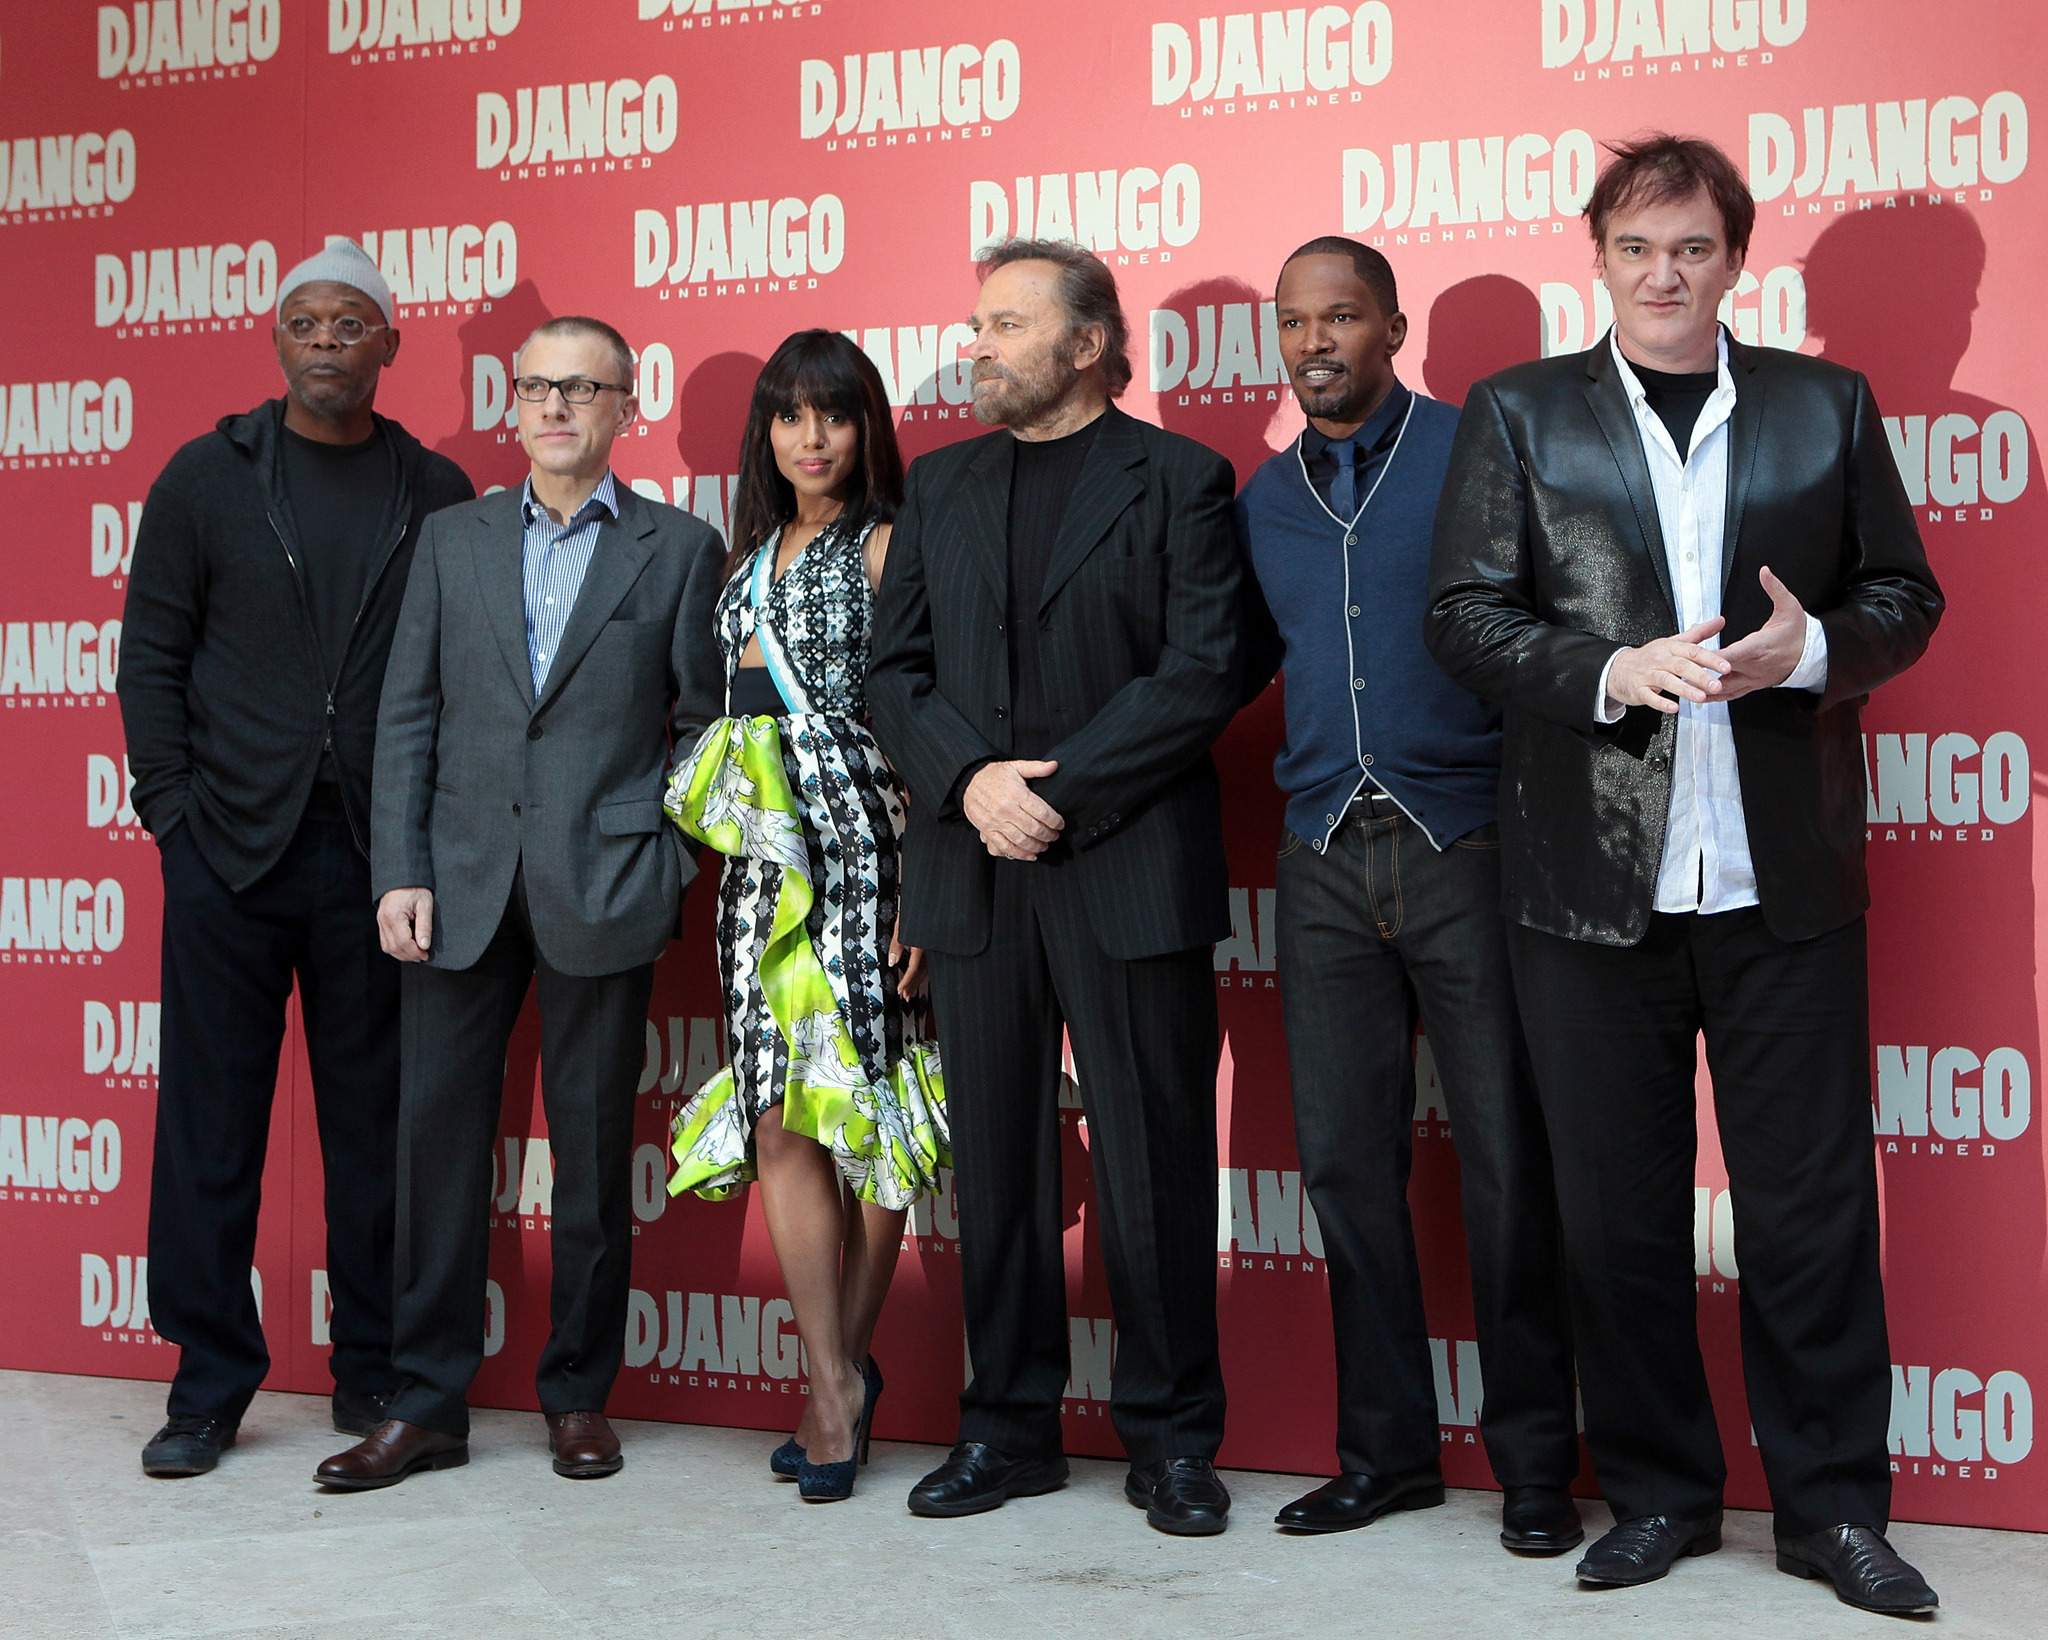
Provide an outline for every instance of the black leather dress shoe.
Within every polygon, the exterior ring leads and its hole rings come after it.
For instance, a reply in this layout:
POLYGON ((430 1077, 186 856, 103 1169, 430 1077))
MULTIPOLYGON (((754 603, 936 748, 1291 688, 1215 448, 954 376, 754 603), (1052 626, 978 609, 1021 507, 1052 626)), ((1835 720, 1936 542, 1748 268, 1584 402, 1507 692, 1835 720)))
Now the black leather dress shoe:
POLYGON ((238 1426, 219 1420, 178 1415, 170 1419, 145 1446, 142 1453, 143 1473, 154 1478, 186 1478, 208 1473, 216 1467, 220 1453, 236 1444, 238 1426))
POLYGON ((336 1433, 366 1437, 387 1419, 389 1405, 393 1397, 390 1392, 376 1393, 352 1391, 337 1387, 331 1398, 332 1425, 336 1433))
POLYGON ((1938 1607, 1938 1597, 1921 1575, 1898 1555, 1875 1527, 1844 1524, 1802 1537, 1777 1539, 1777 1567, 1784 1573, 1830 1582, 1841 1602, 1885 1615, 1920 1616, 1934 1613, 1938 1607))
POLYGON ((1594 1587, 1631 1587, 1663 1578, 1678 1558, 1708 1554, 1721 1549, 1722 1515, 1717 1509, 1711 1516, 1695 1520, 1682 1520, 1664 1516, 1640 1516, 1619 1523, 1600 1538, 1575 1569, 1581 1584, 1594 1587))
POLYGON ((1429 1469, 1390 1477, 1345 1473, 1282 1508, 1275 1517, 1276 1524, 1290 1531, 1307 1534, 1333 1533, 1367 1526, 1388 1512, 1429 1509, 1445 1502, 1444 1484, 1439 1470, 1429 1469))
POLYGON ((1185 1536, 1207 1536, 1224 1532, 1231 1499, 1209 1458, 1187 1456, 1130 1468, 1125 1483, 1126 1498, 1135 1506, 1145 1509, 1148 1524, 1165 1534, 1185 1536))
POLYGON ((1512 1553, 1536 1557, 1560 1555, 1584 1541, 1584 1531, 1576 1506, 1566 1490, 1557 1488, 1524 1486, 1504 1488, 1500 1542, 1512 1553))
POLYGON ((952 1449, 946 1462, 925 1476, 910 1492, 907 1505, 913 1514, 937 1518, 954 1518, 996 1509, 1012 1497, 1034 1496, 1055 1490, 1067 1483, 1070 1468, 1064 1455, 1017 1458, 981 1442, 961 1442, 952 1449))

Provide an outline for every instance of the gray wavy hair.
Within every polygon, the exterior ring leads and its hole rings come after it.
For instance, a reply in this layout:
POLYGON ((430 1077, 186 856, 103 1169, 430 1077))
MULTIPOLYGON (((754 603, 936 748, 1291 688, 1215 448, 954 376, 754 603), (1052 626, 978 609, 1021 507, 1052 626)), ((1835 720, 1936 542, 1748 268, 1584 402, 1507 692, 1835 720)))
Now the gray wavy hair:
POLYGON ((1112 272, 1096 255, 1070 241, 1012 238, 986 251, 977 261, 978 276, 984 280, 998 268, 1020 261, 1033 260, 1051 263, 1059 270, 1055 291, 1067 318, 1069 338, 1084 328, 1099 327, 1104 341, 1099 367, 1110 397, 1120 397, 1133 378, 1129 357, 1129 329, 1112 272))

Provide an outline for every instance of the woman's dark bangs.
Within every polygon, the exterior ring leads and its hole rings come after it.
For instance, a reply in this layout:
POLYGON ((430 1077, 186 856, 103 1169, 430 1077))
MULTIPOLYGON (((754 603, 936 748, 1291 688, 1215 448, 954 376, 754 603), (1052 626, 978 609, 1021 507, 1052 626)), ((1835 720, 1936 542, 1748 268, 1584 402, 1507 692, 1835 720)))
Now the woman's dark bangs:
POLYGON ((838 414, 858 422, 864 409, 860 380, 846 364, 843 350, 826 344, 822 336, 790 349, 776 375, 779 379, 763 384, 775 415, 810 409, 838 414))

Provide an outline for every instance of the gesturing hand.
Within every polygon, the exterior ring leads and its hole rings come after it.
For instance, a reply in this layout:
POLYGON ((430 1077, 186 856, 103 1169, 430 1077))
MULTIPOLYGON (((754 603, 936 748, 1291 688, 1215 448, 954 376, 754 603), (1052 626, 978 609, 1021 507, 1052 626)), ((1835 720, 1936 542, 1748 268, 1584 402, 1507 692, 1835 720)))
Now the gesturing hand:
POLYGON ((1679 709, 1673 695, 1697 704, 1723 697, 1723 675, 1731 670, 1731 663, 1722 653, 1700 647, 1723 628, 1724 619, 1716 615, 1675 636, 1658 639, 1646 645, 1619 651, 1610 666, 1606 688, 1608 699, 1623 706, 1646 705, 1670 715, 1679 709))
POLYGON ((1760 569, 1760 582, 1772 599, 1772 613, 1762 627, 1719 652, 1730 668, 1722 679, 1720 699, 1730 699, 1782 684, 1795 670, 1804 652, 1806 637, 1806 613, 1795 595, 1765 566, 1760 569))
POLYGON ((988 762, 972 777, 962 797, 962 809, 993 857, 1028 861, 1037 858, 1063 831, 1064 819, 1028 788, 1027 780, 1050 776, 1058 767, 1056 762, 1022 760, 988 762))
POLYGON ((380 900, 377 915, 380 942, 385 952, 401 961, 422 962, 429 960, 433 929, 434 899, 432 891, 424 888, 401 888, 388 891, 380 900))

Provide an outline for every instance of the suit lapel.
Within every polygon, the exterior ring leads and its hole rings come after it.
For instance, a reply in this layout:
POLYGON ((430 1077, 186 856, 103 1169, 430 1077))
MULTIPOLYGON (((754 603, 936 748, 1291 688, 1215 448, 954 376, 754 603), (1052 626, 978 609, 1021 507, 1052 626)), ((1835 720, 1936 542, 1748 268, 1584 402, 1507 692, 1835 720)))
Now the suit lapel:
POLYGON ((533 704, 532 671, 527 638, 523 582, 523 528, 519 491, 500 492, 506 503, 493 508, 477 521, 472 530, 472 555, 480 596, 504 660, 521 695, 530 709, 533 704))
POLYGON ((1759 371, 1757 351, 1730 339, 1729 360, 1737 395, 1730 417, 1728 440, 1727 502, 1722 549, 1722 587, 1724 602, 1739 547, 1741 522, 1752 480, 1768 388, 1768 374, 1759 371))
POLYGON ((1007 514, 1014 468, 1014 436, 1003 433, 981 439, 981 447, 969 462, 956 504, 959 520, 971 554, 1000 606, 1007 601, 1009 564, 1007 536, 1007 514))
POLYGON ((626 485, 615 486, 620 511, 618 519, 604 518, 588 566, 536 706, 539 711, 557 695, 652 557, 655 524, 626 485))
POLYGON ((1112 406, 1105 412, 1070 499, 1048 563, 1040 607, 1044 608, 1101 541, 1122 512, 1145 491, 1142 482, 1129 469, 1145 461, 1144 447, 1128 417, 1112 406))
POLYGON ((1587 365, 1584 395, 1608 444, 1637 521, 1641 543, 1675 624, 1676 603, 1670 578, 1652 480, 1642 448, 1641 434, 1612 358, 1610 341, 1605 338, 1585 355, 1587 365))

